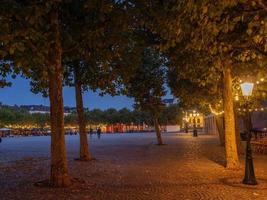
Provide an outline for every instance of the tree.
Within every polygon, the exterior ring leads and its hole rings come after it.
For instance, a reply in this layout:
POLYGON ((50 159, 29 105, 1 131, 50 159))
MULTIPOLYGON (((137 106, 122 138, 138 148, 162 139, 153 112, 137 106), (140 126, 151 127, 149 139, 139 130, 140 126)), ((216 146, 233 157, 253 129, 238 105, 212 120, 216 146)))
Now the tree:
POLYGON ((106 123, 106 117, 104 116, 104 112, 102 110, 98 109, 94 109, 86 113, 86 117, 90 124, 98 125, 98 124, 102 123, 106 123))
POLYGON ((89 161, 93 159, 93 158, 89 150, 86 127, 86 116, 84 110, 83 99, 82 94, 83 96, 83 91, 88 89, 87 85, 85 83, 85 78, 88 77, 88 72, 85 67, 87 67, 79 60, 73 60, 75 61, 70 61, 66 64, 65 65, 65 84, 75 87, 76 107, 78 118, 79 129, 80 139, 80 153, 79 160, 84 161, 89 161))
POLYGON ((113 124, 118 123, 120 119, 119 120, 119 116, 117 110, 113 108, 110 108, 104 111, 105 121, 109 124, 113 124))
POLYGON ((161 111, 164 105, 162 101, 162 98, 166 93, 164 86, 165 78, 165 67, 164 65, 166 61, 163 55, 162 55, 156 50, 151 47, 149 47, 144 50, 141 60, 141 63, 136 70, 134 74, 130 78, 128 85, 126 85, 126 89, 127 95, 134 98, 136 103, 136 106, 140 108, 141 110, 150 112, 153 117, 154 124, 157 136, 157 140, 159 145, 163 145, 159 123, 159 119, 161 111))
MULTIPOLYGON (((152 3, 148 1, 143 1, 142 8, 139 1, 133 1, 136 7, 143 11, 143 16, 148 16, 147 25, 153 32, 157 32, 161 37, 161 48, 168 51, 177 48, 182 51, 176 51, 176 56, 188 54, 195 56, 200 54, 199 60, 193 64, 189 59, 192 67, 186 70, 193 71, 201 77, 203 75, 197 71, 200 69, 211 72, 208 77, 218 74, 222 74, 223 92, 225 124, 226 154, 227 168, 238 168, 239 163, 236 145, 235 128, 232 89, 232 76, 242 70, 249 71, 253 69, 243 62, 252 61, 257 62, 259 67, 261 67, 266 53, 265 45, 266 45, 266 28, 265 22, 266 16, 266 5, 262 0, 256 1, 220 1, 219 3, 207 0, 195 2, 190 1, 186 2, 176 1, 156 1, 152 3), (205 63, 206 59, 210 60, 210 64, 205 67, 195 68, 199 63, 205 63), (160 9, 160 14, 156 11, 160 9)), ((206 82, 197 77, 195 83, 202 87, 206 82)), ((179 73, 183 74, 184 70, 179 73)), ((170 59, 171 63, 174 60, 170 59)))
POLYGON ((125 26, 127 19, 125 16, 126 11, 122 7, 123 2, 115 1, 76 1, 73 7, 70 7, 70 14, 66 16, 68 23, 64 33, 65 45, 64 49, 67 49, 63 56, 65 71, 65 81, 66 85, 75 87, 76 99, 76 104, 80 133, 80 160, 92 160, 92 156, 88 149, 88 143, 87 139, 85 118, 82 95, 85 90, 100 90, 101 94, 107 94, 114 95, 119 93, 120 81, 119 79, 126 74, 130 68, 124 64, 122 66, 122 58, 125 53, 125 48, 128 48, 127 37, 128 31, 129 31, 127 26, 125 26))
POLYGON ((153 120, 150 113, 145 111, 143 111, 137 108, 138 109, 133 110, 132 113, 133 120, 135 124, 144 124, 144 123, 148 125, 153 125, 153 120))
POLYGON ((11 65, 22 70, 25 75, 35 80, 39 80, 40 84, 48 86, 42 88, 48 88, 50 102, 51 140, 51 162, 50 185, 58 187, 62 186, 66 186, 70 184, 70 178, 68 173, 66 151, 64 135, 64 113, 62 93, 62 80, 63 76, 62 59, 62 38, 61 31, 63 27, 61 16, 65 16, 58 14, 63 12, 64 8, 60 1, 47 1, 45 2, 36 0, 36 1, 27 2, 7 1, 2 4, 1 9, 1 24, 5 27, 1 35, 0 39, 2 46, 5 52, 4 59, 9 60, 11 65))
MULTIPOLYGON (((235 124, 235 120, 233 104, 232 79, 233 74, 238 74, 240 70, 250 71, 251 69, 248 65, 244 65, 244 61, 258 60, 262 60, 260 55, 262 54, 256 46, 265 44, 263 42, 256 44, 249 34, 251 23, 255 24, 255 18, 258 14, 264 17, 260 13, 265 12, 259 2, 254 5, 250 2, 246 2, 232 1, 233 2, 224 1, 219 4, 214 4, 211 0, 197 5, 187 4, 185 9, 188 11, 188 18, 194 28, 194 29, 190 36, 191 41, 186 48, 200 51, 205 51, 212 60, 214 68, 222 73, 223 97, 223 101, 225 124, 225 141, 227 168, 237 168, 239 165, 236 143, 235 124), (258 10, 257 14, 249 11, 258 10), (194 13, 192 17, 192 12, 194 13)), ((259 37, 261 26, 254 27, 253 33, 259 37)), ((187 19, 185 23, 189 23, 187 19)))
POLYGON ((166 106, 164 107, 160 116, 159 122, 160 120, 161 124, 170 125, 175 125, 180 124, 181 126, 182 118, 182 113, 180 108, 181 107, 175 104, 174 105, 166 106))
POLYGON ((133 116, 132 112, 128 109, 127 108, 123 108, 123 109, 118 110, 118 123, 130 124, 135 122, 133 116))
MULTIPOLYGON (((112 11, 117 2, 110 1, 103 3, 99 1, 54 1, 50 0, 45 2, 38 0, 29 2, 5 1, 1 7, 1 27, 4 26, 0 39, 5 54, 3 59, 10 61, 10 64, 15 68, 23 71, 24 76, 31 78, 32 92, 42 92, 50 97, 52 142, 51 143, 51 165, 50 184, 53 186, 66 186, 70 184, 70 179, 68 173, 64 135, 63 104, 62 93, 63 63, 77 61, 86 61, 90 63, 96 63, 102 72, 102 84, 113 83, 106 87, 108 92, 113 91, 115 82, 114 79, 119 72, 120 77, 126 70, 121 70, 117 67, 120 56, 118 56, 116 64, 110 61, 110 54, 106 54, 99 51, 92 62, 87 57, 96 53, 90 51, 99 45, 103 45, 102 50, 110 51, 115 55, 119 55, 119 52, 125 52, 115 44, 109 45, 110 38, 106 36, 117 31, 122 27, 116 26, 116 19, 125 19, 117 16, 125 15, 126 11, 121 9, 110 16, 115 16, 115 20, 104 20, 103 24, 108 24, 108 28, 105 32, 99 25, 103 16, 112 11), (90 27, 91 26, 95 28, 92 34, 79 28, 90 27), (106 39, 101 42, 95 40, 99 35, 106 39), (82 11, 81 15, 77 16, 78 11, 82 11), (88 14, 93 7, 92 15, 88 14), (73 57, 69 56, 68 52, 73 54, 73 57), (79 16, 82 20, 76 20, 79 16), (89 47, 85 44, 92 44, 89 47), (96 4, 97 9, 93 9, 96 4), (94 25, 95 21, 99 22, 94 25), (81 51, 76 50, 81 48, 81 51)), ((115 41, 117 36, 113 34, 113 38, 112 42, 115 41)), ((86 145, 82 145, 84 150, 86 145)), ((79 104, 82 104, 80 100, 79 104)))
POLYGON ((48 114, 34 113, 36 114, 32 114, 32 116, 34 124, 36 124, 38 128, 44 128, 49 122, 49 116, 48 114))
POLYGON ((7 65, 6 67, 6 64, 5 64, 0 61, 0 88, 6 87, 7 86, 11 86, 11 83, 9 81, 8 82, 6 78, 7 76, 11 71, 10 67, 7 65))

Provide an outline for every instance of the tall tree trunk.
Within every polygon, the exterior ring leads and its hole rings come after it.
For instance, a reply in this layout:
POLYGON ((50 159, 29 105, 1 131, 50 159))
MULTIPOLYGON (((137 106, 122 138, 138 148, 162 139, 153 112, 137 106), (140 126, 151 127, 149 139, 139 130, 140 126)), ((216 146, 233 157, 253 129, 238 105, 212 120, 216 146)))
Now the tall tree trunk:
POLYGON ((79 70, 78 67, 80 66, 75 66, 75 84, 76 102, 76 107, 78 115, 79 132, 80 136, 80 160, 84 161, 88 161, 92 160, 92 156, 89 150, 88 140, 86 130, 86 121, 84 111, 83 101, 82 92, 82 87, 79 70))
POLYGON ((51 32, 53 32, 55 37, 55 41, 51 47, 50 59, 49 80, 49 89, 51 124, 51 164, 50 185, 56 187, 61 187, 70 185, 70 179, 68 171, 67 162, 66 150, 65 143, 64 118, 64 109, 62 93, 62 80, 63 78, 61 58, 62 51, 61 44, 61 38, 59 28, 58 13, 54 11, 51 14, 51 25, 52 29, 51 32))
POLYGON ((225 122, 225 140, 226 160, 226 167, 230 169, 235 169, 239 168, 239 160, 238 156, 236 140, 235 129, 235 121, 233 105, 232 83, 231 70, 231 68, 230 63, 224 63, 224 71, 223 76, 224 74, 223 81, 223 98, 225 122))
POLYGON ((220 115, 216 116, 215 117, 215 121, 217 129, 219 134, 220 144, 221 146, 225 146, 225 137, 224 122, 224 116, 220 115))
POLYGON ((154 117, 154 123, 157 139, 158 145, 163 145, 161 134, 161 133, 159 125, 158 118, 156 117, 154 117))

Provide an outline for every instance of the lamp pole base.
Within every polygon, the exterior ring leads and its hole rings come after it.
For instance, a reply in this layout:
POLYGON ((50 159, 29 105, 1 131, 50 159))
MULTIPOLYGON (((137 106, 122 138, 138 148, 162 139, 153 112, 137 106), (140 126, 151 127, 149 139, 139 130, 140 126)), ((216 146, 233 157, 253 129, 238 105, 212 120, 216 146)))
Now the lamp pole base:
POLYGON ((245 176, 243 180, 243 184, 252 185, 257 185, 256 177, 255 177, 253 161, 252 154, 251 144, 250 143, 251 135, 248 135, 247 141, 246 154, 245 172, 245 176))

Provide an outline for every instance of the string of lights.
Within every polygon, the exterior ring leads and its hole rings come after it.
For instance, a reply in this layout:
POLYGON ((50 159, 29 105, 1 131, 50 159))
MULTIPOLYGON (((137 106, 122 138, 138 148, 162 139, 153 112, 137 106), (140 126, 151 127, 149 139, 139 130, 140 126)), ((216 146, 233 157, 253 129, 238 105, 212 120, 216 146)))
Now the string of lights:
POLYGON ((213 109, 211 105, 212 104, 209 104, 209 108, 212 114, 216 115, 220 115, 224 113, 224 111, 222 111, 218 112, 213 109))
MULTIPOLYGON (((256 112, 260 112, 267 111, 267 107, 259 107, 261 108, 248 109, 248 110, 244 108, 238 108, 237 110, 240 112, 247 112, 245 111, 253 112, 251 111, 256 112)), ((211 104, 209 104, 209 108, 212 114, 216 115, 220 115, 224 113, 224 111, 220 111, 220 112, 217 111, 212 108, 211 104)), ((266 81, 267 79, 265 78, 261 78, 256 81, 254 82, 258 85, 266 81)), ((234 97, 235 102, 236 101, 239 101, 239 97, 237 93, 234 97)), ((240 78, 239 83, 243 83, 243 82, 240 78)))
MULTIPOLYGON (((267 107, 260 107, 262 108, 248 109, 249 110, 248 111, 252 112, 253 111, 258 112, 267 111, 267 107)), ((244 109, 238 108, 238 111, 242 111, 246 112, 247 110, 246 109, 244 109)))
MULTIPOLYGON (((261 78, 256 81, 254 82, 257 84, 259 84, 265 81, 267 79, 265 78, 261 78)), ((243 79, 242 81, 240 78, 239 83, 243 83, 243 79)))
MULTIPOLYGON (((247 111, 252 112, 252 111, 255 112, 260 112, 267 111, 267 107, 262 107, 260 108, 250 109, 247 111)), ((212 114, 216 115, 220 115, 224 113, 224 111, 220 111, 220 112, 214 110, 210 104, 209 103, 209 108, 212 114)), ((240 112, 246 112, 247 110, 246 109, 238 108, 237 110, 240 112)))

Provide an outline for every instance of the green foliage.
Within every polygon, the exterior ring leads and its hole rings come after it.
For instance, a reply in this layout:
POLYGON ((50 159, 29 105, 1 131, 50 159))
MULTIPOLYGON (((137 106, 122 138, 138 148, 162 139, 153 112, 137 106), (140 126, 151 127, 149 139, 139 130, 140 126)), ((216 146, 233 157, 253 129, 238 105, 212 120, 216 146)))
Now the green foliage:
POLYGON ((160 42, 159 46, 162 51, 166 52, 169 58, 169 84, 175 96, 180 98, 183 106, 192 106, 192 105, 204 107, 208 104, 214 104, 221 99, 222 87, 221 78, 222 72, 225 67, 231 67, 235 79, 236 78, 254 74, 260 72, 266 74, 267 50, 266 52, 267 25, 266 27, 267 20, 266 3, 261 0, 254 1, 242 0, 235 0, 231 1, 225 0, 219 2, 210 0, 198 1, 180 1, 176 0, 166 1, 135 1, 131 1, 139 12, 135 15, 143 19, 143 25, 160 37, 160 42))
POLYGON ((9 73, 10 74, 12 72, 10 67, 7 63, 6 65, 4 60, 1 61, 0 59, 0 88, 6 87, 7 86, 11 86, 11 83, 6 79, 9 73))
POLYGON ((173 105, 167 106, 163 109, 159 119, 160 124, 173 125, 182 124, 182 118, 183 116, 181 108, 177 105, 175 104, 173 105))
POLYGON ((40 127, 44 127, 49 121, 49 115, 43 114, 31 114, 26 110, 18 108, 14 108, 5 106, 1 106, 0 111, 0 123, 2 127, 10 125, 22 125, 20 126, 27 125, 31 125, 40 127))
MULTIPOLYGON (((102 124, 112 124, 121 123, 130 125, 131 124, 144 124, 153 125, 153 119, 150 113, 139 110, 134 110, 132 111, 126 108, 118 110, 111 108, 106 110, 94 109, 86 111, 86 118, 87 124, 95 125, 102 124)), ((30 114, 27 110, 21 109, 18 107, 1 106, 0 111, 0 126, 3 127, 10 125, 16 125, 18 126, 29 125, 40 128, 44 128, 45 126, 49 125, 50 115, 48 114, 36 113, 30 114)), ((162 124, 180 124, 182 115, 180 108, 176 105, 171 105, 171 106, 163 108, 159 119, 162 124)), ((78 117, 76 111, 64 117, 65 125, 74 126, 78 124, 78 117)))
MULTIPOLYGON (((136 111, 131 111, 126 108, 120 109, 122 110, 117 110, 113 108, 109 108, 111 109, 103 110, 97 109, 87 110, 86 113, 86 120, 88 124, 96 125, 101 124, 114 124, 119 123, 130 124, 132 123, 139 124, 147 121, 142 118, 148 114, 142 112, 136 111)), ((73 125, 77 124, 77 121, 78 117, 76 112, 74 112, 69 115, 65 116, 65 124, 68 125, 73 125)))
POLYGON ((164 105, 162 101, 162 97, 166 94, 165 88, 164 87, 166 71, 165 63, 166 63, 165 57, 156 50, 152 48, 146 48, 143 53, 141 60, 141 64, 137 68, 135 72, 131 75, 129 83, 126 86, 126 94, 129 96, 134 98, 136 103, 136 107, 141 109, 141 110, 150 112, 153 116, 158 117, 164 105))
POLYGON ((111 1, 100 2, 98 1, 77 1, 73 3, 76 5, 69 8, 69 14, 65 16, 66 18, 67 26, 63 31, 63 60, 65 68, 65 85, 74 86, 75 76, 78 78, 81 83, 84 90, 90 89, 94 90, 99 89, 104 93, 108 93, 112 95, 116 95, 120 87, 118 83, 119 79, 128 68, 119 61, 127 51, 128 46, 128 29, 125 25, 127 19, 125 10, 121 6, 121 4, 111 1))
POLYGON ((131 123, 138 124, 142 124, 143 122, 147 124, 152 124, 152 120, 150 115, 149 113, 137 110, 130 111, 129 109, 125 108, 118 110, 112 108, 105 110, 95 109, 88 111, 87 112, 87 119, 90 124, 102 124, 100 123, 109 124, 114 124, 118 123, 131 124, 131 123))
POLYGON ((76 112, 74 112, 65 116, 64 117, 64 124, 67 125, 71 125, 71 126, 79 124, 78 123, 78 116, 76 112))
POLYGON ((98 109, 94 109, 88 112, 86 112, 86 117, 89 123, 92 124, 97 124, 106 123, 105 117, 104 116, 104 112, 102 110, 98 109))
POLYGON ((48 125, 49 125, 49 122, 50 118, 49 114, 33 113, 35 114, 31 114, 31 119, 33 120, 31 120, 34 125, 35 123, 38 128, 43 128, 48 125))

